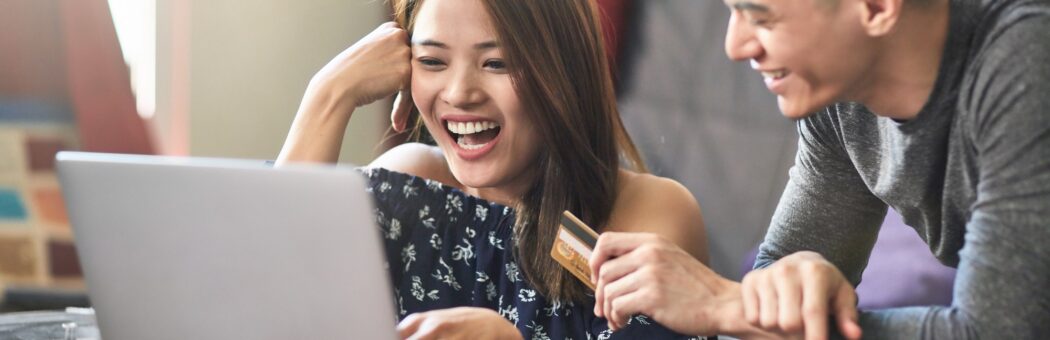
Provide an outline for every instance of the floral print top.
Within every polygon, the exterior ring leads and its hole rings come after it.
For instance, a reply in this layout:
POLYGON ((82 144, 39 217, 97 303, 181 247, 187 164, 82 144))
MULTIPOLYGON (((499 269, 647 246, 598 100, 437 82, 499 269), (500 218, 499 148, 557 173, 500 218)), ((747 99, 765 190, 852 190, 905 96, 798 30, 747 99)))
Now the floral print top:
POLYGON ((616 332, 608 330, 606 319, 594 317, 592 300, 582 305, 569 302, 549 301, 527 283, 513 255, 514 238, 512 231, 515 219, 513 209, 481 199, 435 181, 379 168, 360 168, 368 180, 367 190, 374 196, 376 218, 380 228, 395 294, 398 319, 413 313, 437 309, 467 306, 488 308, 497 312, 516 326, 526 339, 698 339, 674 333, 641 315, 633 317, 626 327, 616 332))

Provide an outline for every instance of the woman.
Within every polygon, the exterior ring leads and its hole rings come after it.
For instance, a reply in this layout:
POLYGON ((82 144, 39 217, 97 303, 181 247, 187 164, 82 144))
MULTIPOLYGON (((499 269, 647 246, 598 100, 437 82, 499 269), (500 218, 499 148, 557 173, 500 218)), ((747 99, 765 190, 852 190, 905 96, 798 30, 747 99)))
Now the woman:
MULTIPOLYGON (((403 0, 395 4, 398 23, 386 23, 332 60, 312 79, 278 162, 335 162, 342 137, 354 109, 407 88, 391 119, 396 130, 403 130, 412 110, 437 146, 412 143, 395 147, 374 160, 365 170, 375 196, 399 306, 400 330, 403 337, 540 338, 604 338, 611 334, 605 320, 593 317, 593 293, 548 256, 562 211, 569 210, 598 231, 640 231, 656 233, 675 240, 697 258, 706 261, 706 242, 699 208, 690 193, 674 181, 649 175, 620 121, 593 0, 499 0, 427 1, 403 0)), ((615 335, 651 338, 678 336, 640 316, 615 335)))

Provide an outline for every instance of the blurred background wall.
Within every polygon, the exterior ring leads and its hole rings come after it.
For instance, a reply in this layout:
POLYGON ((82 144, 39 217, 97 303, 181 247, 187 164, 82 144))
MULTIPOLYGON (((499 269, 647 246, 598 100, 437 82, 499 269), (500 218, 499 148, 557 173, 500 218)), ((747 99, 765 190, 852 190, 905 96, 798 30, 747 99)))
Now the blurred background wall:
MULTIPOLYGON (((276 158, 310 77, 330 59, 386 20, 388 11, 384 0, 252 0, 0 0, 0 288, 8 287, 0 299, 0 309, 44 309, 56 294, 20 293, 19 287, 83 290, 69 226, 53 166, 54 153, 62 150, 266 159, 276 158)), ((360 164, 370 161, 388 124, 389 101, 382 101, 356 111, 340 160, 360 164)), ((86 303, 78 300, 62 300, 65 305, 86 303)))
MULTIPOLYGON (((157 44, 157 128, 171 144, 165 145, 165 150, 197 156, 237 157, 272 159, 278 154, 310 77, 333 57, 383 22, 386 11, 383 1, 361 0, 321 0, 299 1, 275 0, 157 0, 158 25, 157 44), (175 136, 185 133, 186 141, 175 136)), ((361 164, 370 160, 385 126, 389 103, 381 102, 355 111, 340 160, 361 164)))

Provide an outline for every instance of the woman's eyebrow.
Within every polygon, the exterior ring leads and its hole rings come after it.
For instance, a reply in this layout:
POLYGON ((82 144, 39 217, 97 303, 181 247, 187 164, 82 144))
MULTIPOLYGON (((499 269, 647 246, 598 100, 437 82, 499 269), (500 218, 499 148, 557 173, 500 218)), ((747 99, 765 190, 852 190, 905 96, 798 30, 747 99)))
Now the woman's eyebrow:
POLYGON ((478 50, 485 50, 497 48, 499 47, 499 44, 495 41, 486 41, 474 45, 474 48, 478 50))
POLYGON ((424 39, 426 40, 413 41, 411 45, 422 46, 436 47, 438 48, 447 49, 449 48, 447 44, 435 40, 429 39, 424 39))
MULTIPOLYGON (((422 39, 424 40, 413 41, 411 45, 420 46, 424 46, 435 47, 443 49, 449 49, 448 45, 442 42, 431 39, 422 39)), ((489 41, 482 42, 474 45, 474 48, 478 50, 487 50, 492 49, 500 47, 497 41, 491 40, 489 41)))

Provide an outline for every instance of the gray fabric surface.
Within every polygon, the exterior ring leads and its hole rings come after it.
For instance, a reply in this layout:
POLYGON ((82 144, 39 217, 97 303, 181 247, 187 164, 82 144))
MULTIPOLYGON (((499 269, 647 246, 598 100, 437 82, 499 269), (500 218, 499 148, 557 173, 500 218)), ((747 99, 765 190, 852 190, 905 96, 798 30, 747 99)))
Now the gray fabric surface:
POLYGON ((1050 38, 1050 1, 952 0, 949 38, 935 88, 928 102, 915 119, 902 123, 876 116, 859 104, 842 103, 799 123, 800 149, 788 183, 755 266, 767 266, 777 259, 800 250, 817 250, 832 262, 855 284, 860 280, 888 204, 902 215, 907 224, 914 227, 942 263, 958 267, 952 306, 876 310, 862 312, 861 323, 867 338, 977 338, 1032 339, 1050 336, 1050 248, 1050 122, 1050 38))
POLYGON ((787 177, 796 146, 796 135, 792 122, 780 115, 774 96, 765 88, 760 76, 745 63, 734 63, 725 56, 723 44, 729 12, 722 1, 660 0, 661 1, 636 1, 621 63, 620 109, 625 125, 655 174, 675 179, 684 184, 699 201, 707 228, 713 269, 726 277, 739 279, 738 268, 752 248, 761 241, 787 177))

